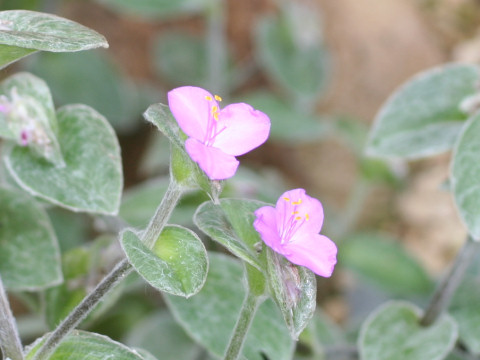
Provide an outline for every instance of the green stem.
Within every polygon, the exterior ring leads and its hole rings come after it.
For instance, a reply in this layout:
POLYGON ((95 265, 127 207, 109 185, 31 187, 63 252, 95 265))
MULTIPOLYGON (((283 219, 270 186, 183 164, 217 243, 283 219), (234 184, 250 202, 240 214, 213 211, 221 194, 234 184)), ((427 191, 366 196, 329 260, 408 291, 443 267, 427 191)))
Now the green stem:
POLYGON ((170 183, 164 196, 154 215, 151 220, 143 234, 142 239, 144 243, 148 248, 152 248, 159 236, 163 228, 170 217, 177 204, 181 197, 183 193, 182 189, 173 179, 170 183))
POLYGON ((463 278, 466 270, 480 247, 480 244, 474 240, 469 236, 456 258, 450 270, 443 279, 436 290, 420 322, 421 326, 428 326, 434 323, 439 316, 443 313, 448 306, 451 299, 463 278))
POLYGON ((4 289, 3 283, 0 276, 0 349, 3 353, 4 357, 13 360, 24 360, 22 347, 13 315, 11 311, 6 293, 4 289))
MULTIPOLYGON (((132 266, 127 259, 123 259, 115 267, 96 287, 93 291, 82 300, 77 306, 60 324, 49 336, 35 355, 34 360, 46 360, 54 351, 65 337, 69 335, 72 330, 87 316, 104 297, 133 270, 132 266)), ((142 236, 142 241, 150 248, 154 245, 182 194, 183 190, 172 180, 155 214, 144 232, 142 236)))
POLYGON ((242 306, 242 308, 239 317, 235 326, 233 334, 229 342, 224 358, 224 360, 236 360, 240 358, 241 352, 245 339, 258 307, 261 302, 261 297, 256 296, 249 290, 247 290, 247 294, 242 306))

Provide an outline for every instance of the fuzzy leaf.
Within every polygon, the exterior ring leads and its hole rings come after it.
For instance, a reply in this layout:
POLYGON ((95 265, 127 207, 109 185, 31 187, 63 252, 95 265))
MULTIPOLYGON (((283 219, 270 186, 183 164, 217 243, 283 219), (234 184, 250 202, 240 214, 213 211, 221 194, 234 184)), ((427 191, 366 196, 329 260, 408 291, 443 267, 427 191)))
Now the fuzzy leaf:
POLYGON ((176 182, 183 186, 191 188, 195 188, 199 187, 208 193, 211 193, 213 198, 218 198, 218 190, 215 186, 199 168, 190 158, 186 152, 184 144, 185 136, 178 125, 167 106, 159 103, 150 106, 144 114, 145 119, 155 125, 171 142, 171 164, 172 176, 176 182))
POLYGON ((253 200, 221 199, 219 205, 216 205, 212 202, 204 202, 198 209, 194 217, 195 224, 206 234, 225 247, 236 256, 262 271, 267 270, 264 261, 260 259, 257 244, 262 244, 260 237, 253 227, 254 215, 254 211, 266 204, 253 200))
POLYGON ((101 47, 108 47, 108 43, 103 36, 91 29, 70 20, 49 14, 25 10, 9 10, 0 12, 0 44, 7 45, 1 48, 2 55, 0 58, 0 69, 17 60, 37 50, 56 52, 69 52, 85 50, 101 47))
POLYGON ((202 287, 206 279, 208 268, 208 261, 205 248, 197 235, 190 230, 179 226, 166 226, 154 246, 150 251, 133 232, 129 231, 124 232, 121 241, 123 249, 134 268, 148 283, 160 291, 179 296, 189 297, 197 293, 202 287))
POLYGON ((59 128, 59 140, 66 165, 62 167, 57 167, 40 159, 32 154, 29 149, 17 146, 6 157, 6 165, 11 175, 22 188, 36 196, 73 211, 80 211, 104 214, 116 214, 120 204, 120 200, 123 184, 123 179, 120 150, 118 141, 112 128, 104 117, 91 108, 83 105, 69 105, 58 109, 57 116, 59 128))
POLYGON ((0 188, 0 273, 6 288, 12 290, 28 290, 32 291, 39 290, 59 284, 62 280, 60 253, 57 241, 51 224, 44 210, 30 197, 22 192, 0 188))
MULTIPOLYGON (((119 360, 144 360, 146 359, 135 351, 118 342, 114 341, 103 335, 77 330, 75 330, 63 340, 55 351, 48 359, 51 360, 108 360, 112 359, 119 360)), ((32 360, 42 340, 37 340, 26 356, 26 360, 32 360)))
POLYGON ((314 313, 316 306, 316 279, 314 273, 304 267, 294 265, 286 261, 284 257, 276 253, 267 247, 268 281, 270 285, 273 297, 280 309, 293 340, 298 340, 298 337, 308 324, 314 313))
MULTIPOLYGON (((39 144, 34 141, 29 141, 28 145, 39 155, 60 166, 63 164, 63 159, 60 149, 57 137, 58 127, 54 106, 50 90, 45 81, 29 73, 23 72, 11 76, 4 80, 0 86, 0 95, 2 95, 7 99, 12 109, 6 116, 6 120, 5 125, 9 124, 7 128, 0 128, 0 136, 3 135, 18 142, 21 133, 25 128, 32 129, 32 127, 40 131, 48 140, 48 144, 39 144), (5 132, 10 131, 11 137, 5 132)), ((0 117, 4 116, 0 113, 0 117)))
MULTIPOLYGON (((241 285, 243 281, 243 271, 240 263, 231 257, 216 253, 209 252, 210 266, 209 276, 202 290, 195 296, 189 299, 185 299, 168 295, 165 298, 169 307, 180 324, 192 338, 205 347, 213 354, 219 357, 223 355, 237 319, 246 292, 241 285)), ((268 300, 259 307, 249 331, 243 349, 243 355, 242 359, 255 360, 273 359, 278 360, 287 360, 292 358, 293 343, 284 324, 282 318, 272 301, 268 300)))
POLYGON ((38 50, 32 49, 28 49, 15 46, 0 44, 0 69, 1 69, 18 60, 32 53, 38 50))
POLYGON ((421 327, 419 323, 421 311, 414 305, 404 302, 389 302, 370 315, 362 327, 359 340, 360 359, 365 360, 416 360, 420 359, 441 360, 445 358, 452 349, 458 336, 457 324, 448 314, 443 314, 435 323, 428 327, 421 327))
POLYGON ((479 185, 480 173, 480 165, 478 160, 480 156, 480 144, 478 140, 480 136, 480 112, 469 119, 459 137, 454 150, 451 171, 450 182, 453 192, 456 205, 462 219, 471 235, 475 240, 480 241, 480 189, 479 185))
POLYGON ((371 132, 366 151, 368 155, 380 157, 392 157, 413 159, 437 154, 451 149, 467 117, 459 108, 461 101, 476 92, 476 84, 480 76, 479 67, 471 65, 451 64, 425 71, 414 77, 394 92, 381 109, 377 115, 371 132))

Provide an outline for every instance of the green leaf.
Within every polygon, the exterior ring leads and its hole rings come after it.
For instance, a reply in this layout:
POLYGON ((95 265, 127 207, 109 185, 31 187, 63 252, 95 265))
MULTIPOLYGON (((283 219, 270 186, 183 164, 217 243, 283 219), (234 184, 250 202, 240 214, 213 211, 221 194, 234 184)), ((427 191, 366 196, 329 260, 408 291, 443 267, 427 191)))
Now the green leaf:
POLYGON ((12 62, 21 58, 32 52, 38 50, 56 52, 69 52, 85 50, 101 47, 108 47, 108 43, 104 37, 96 32, 84 26, 70 20, 66 19, 50 14, 43 13, 25 10, 0 11, 0 44, 11 46, 1 48, 6 52, 1 56, 9 62, 0 62, 0 69, 12 62), (17 48, 24 48, 24 51, 17 48))
POLYGON ((57 115, 59 130, 59 140, 66 165, 62 167, 56 167, 36 157, 26 148, 16 146, 5 159, 7 167, 10 173, 21 187, 36 196, 58 205, 74 211, 81 211, 104 214, 116 214, 119 207, 123 181, 120 148, 114 132, 105 118, 94 110, 84 105, 69 105, 59 109, 57 115))
POLYGON ((204 88, 207 83, 208 76, 207 72, 208 66, 205 42, 201 37, 190 35, 186 33, 168 32, 156 38, 153 45, 153 58, 156 71, 162 78, 164 77, 174 84, 199 86, 204 88))
POLYGON ((166 226, 154 246, 150 251, 132 231, 124 231, 121 241, 123 249, 134 268, 147 282, 158 290, 179 296, 189 297, 197 293, 202 287, 207 277, 208 261, 205 248, 196 234, 190 230, 179 226, 166 226))
POLYGON ((352 236, 346 241, 341 244, 339 251, 339 262, 345 266, 353 270, 368 281, 376 285, 383 290, 393 294, 406 296, 420 294, 429 294, 433 288, 433 283, 426 272, 414 258, 410 255, 396 242, 392 239, 374 234, 357 234, 352 236))
POLYGON ((227 199, 221 199, 219 206, 211 202, 205 202, 199 207, 194 217, 194 221, 198 228, 214 240, 227 248, 231 253, 245 261, 251 265, 262 271, 266 270, 266 266, 260 258, 257 244, 262 244, 260 237, 253 227, 254 215, 254 211, 266 204, 253 200, 227 199))
POLYGON ((32 49, 28 49, 15 46, 0 44, 0 69, 1 69, 18 60, 28 55, 37 51, 38 50, 32 49))
POLYGON ((53 229, 45 212, 33 199, 22 192, 0 188, 0 271, 5 287, 11 290, 28 290, 32 291, 39 290, 59 284, 63 280, 60 264, 60 253, 53 229))
MULTIPOLYGON (((135 351, 118 342, 114 341, 103 335, 83 331, 75 330, 63 340, 55 351, 48 359, 51 360, 107 360, 111 359, 120 360, 144 360, 144 358, 135 351)), ((43 339, 36 341, 28 351, 26 356, 26 360, 31 360, 38 349, 43 339)))
POLYGON ((179 148, 184 148, 184 137, 183 133, 178 125, 176 121, 173 117, 168 107, 169 106, 160 103, 152 105, 145 111, 144 116, 146 120, 153 124, 169 139, 171 143, 179 148))
MULTIPOLYGON (((194 340, 206 347, 211 353, 217 356, 223 356, 233 330, 245 296, 245 291, 241 285, 243 281, 243 270, 240 262, 221 254, 209 252, 210 266, 209 275, 204 287, 197 295, 189 299, 185 299, 168 295, 165 298, 169 307, 180 324, 194 340)), ((291 359, 293 348, 293 343, 281 317, 272 301, 268 300, 259 307, 249 331, 243 350, 243 359, 256 360, 272 359, 279 360, 291 359)))
POLYGON ((435 323, 428 327, 421 327, 419 323, 422 312, 416 306, 405 302, 389 302, 370 315, 363 325, 361 331, 358 343, 360 352, 360 358, 367 360, 416 360, 420 359, 443 360, 452 349, 458 336, 457 324, 448 314, 443 314, 435 323))
POLYGON ((308 324, 313 316, 316 306, 316 279, 314 273, 304 267, 294 265, 289 262, 282 256, 267 247, 267 276, 270 286, 273 298, 281 310, 284 319, 293 340, 298 340, 298 337, 308 324))
POLYGON ((18 143, 22 136, 21 134, 27 129, 30 131, 28 145, 34 151, 39 155, 59 166, 63 165, 63 159, 57 138, 58 126, 53 102, 49 88, 43 80, 29 73, 21 72, 9 77, 2 82, 0 86, 0 95, 3 95, 9 109, 5 117, 6 122, 2 122, 7 128, 0 128, 0 135, 14 140, 18 143))
POLYGON ((451 64, 425 71, 414 77, 401 87, 395 91, 383 106, 377 115, 371 132, 366 151, 368 155, 380 157, 395 157, 413 159, 437 154, 451 149, 460 131, 467 116, 461 112, 459 106, 463 98, 476 93, 476 84, 480 75, 479 67, 471 65, 451 64))
POLYGON ((318 27, 319 21, 312 9, 297 3, 286 3, 283 7, 281 16, 276 18, 266 17, 260 22, 256 32, 256 50, 264 68, 271 77, 288 91, 292 91, 297 95, 311 99, 319 97, 326 86, 328 67, 328 55, 321 42, 321 31, 318 27), (294 15, 300 15, 301 12, 301 19, 296 19, 294 15))
POLYGON ((454 149, 451 169, 450 184, 453 191, 454 199, 461 218, 465 224, 471 236, 478 241, 480 240, 480 188, 478 185, 480 169, 480 165, 478 161, 480 154, 480 144, 478 140, 480 135, 480 112, 469 119, 459 137, 454 149))
POLYGON ((117 131, 124 132, 131 130, 140 123, 141 112, 153 101, 153 96, 147 101, 142 94, 139 87, 129 81, 126 77, 103 51, 91 51, 72 54, 62 54, 42 53, 35 56, 34 61, 30 63, 29 70, 47 81, 51 89, 55 101, 59 106, 71 103, 79 103, 88 105, 95 109, 106 117, 117 131))
POLYGON ((317 141, 331 134, 331 125, 323 119, 313 116, 300 114, 284 100, 270 93, 263 91, 258 91, 242 97, 242 101, 246 102, 256 109, 260 110, 268 115, 271 120, 271 127, 270 138, 285 143, 293 145, 303 142, 310 142, 317 141))
POLYGON ((129 0, 97 0, 97 2, 106 6, 120 13, 127 15, 132 15, 141 17, 147 20, 163 19, 178 16, 184 14, 192 14, 200 12, 205 8, 208 0, 177 0, 173 1, 169 0, 137 0, 133 1, 129 0))
POLYGON ((199 187, 211 194, 214 199, 218 198, 219 192, 217 182, 211 182, 207 177, 191 159, 185 150, 184 145, 185 136, 178 125, 176 121, 171 114, 168 106, 161 104, 155 104, 150 106, 144 114, 145 119, 155 125, 171 142, 171 169, 172 176, 180 185, 191 188, 199 187))
POLYGON ((480 327, 480 310, 479 306, 480 300, 480 287, 478 286, 480 277, 480 257, 478 254, 469 266, 463 279, 460 285, 456 291, 451 301, 449 308, 449 312, 456 321, 459 328, 459 338, 463 345, 473 354, 480 355, 480 335, 478 331, 480 327))
POLYGON ((161 310, 139 321, 129 332, 126 337, 126 342, 129 346, 141 348, 145 349, 161 360, 197 359, 202 349, 190 339, 185 332, 175 321, 170 313, 165 310, 161 310))
POLYGON ((108 47, 108 43, 104 37, 93 30, 75 22, 55 15, 27 10, 9 10, 0 12, 0 22, 3 30, 0 34, 0 43, 19 47, 46 51, 59 52, 66 52, 86 50, 101 47, 108 47))

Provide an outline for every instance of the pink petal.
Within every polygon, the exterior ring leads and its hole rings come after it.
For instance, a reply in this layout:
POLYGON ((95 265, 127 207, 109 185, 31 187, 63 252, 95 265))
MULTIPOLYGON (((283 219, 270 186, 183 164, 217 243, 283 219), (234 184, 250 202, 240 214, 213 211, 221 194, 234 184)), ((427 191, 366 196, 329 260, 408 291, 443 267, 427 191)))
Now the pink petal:
POLYGON ((210 93, 202 88, 189 86, 182 87, 176 88, 168 92, 168 102, 170 110, 181 128, 188 136, 196 139, 202 141, 204 140, 211 115, 211 110, 214 105, 218 107, 218 103, 210 93))
POLYGON ((219 148, 226 153, 231 155, 238 156, 248 152, 264 143, 268 139, 270 128, 270 120, 266 114, 254 109, 249 105, 244 103, 230 104, 223 109, 219 113, 218 127, 221 129, 225 127, 216 137, 213 145, 219 148))
POLYGON ((202 170, 206 173, 209 178, 213 180, 223 180, 232 177, 235 173, 239 165, 239 163, 234 156, 229 155, 216 148, 207 146, 200 142, 192 138, 188 138, 185 143, 185 147, 187 152, 193 161, 197 162, 202 170))
POLYGON ((318 275, 325 277, 330 277, 333 271, 336 261, 337 247, 330 239, 325 236, 317 234, 312 234, 308 236, 295 237, 288 243, 284 244, 285 256, 288 260, 295 264, 307 267, 308 268, 318 275))
POLYGON ((271 206, 265 206, 258 209, 254 212, 256 218, 253 224, 255 230, 259 233, 261 238, 265 243, 268 246, 277 252, 281 252, 281 240, 277 230, 276 215, 276 210, 271 206))
POLYGON ((279 199, 276 204, 277 214, 277 221, 280 222, 296 213, 297 216, 302 218, 302 225, 296 230, 296 234, 318 234, 323 226, 324 214, 322 204, 318 200, 307 195, 304 189, 299 188, 285 192, 279 199))

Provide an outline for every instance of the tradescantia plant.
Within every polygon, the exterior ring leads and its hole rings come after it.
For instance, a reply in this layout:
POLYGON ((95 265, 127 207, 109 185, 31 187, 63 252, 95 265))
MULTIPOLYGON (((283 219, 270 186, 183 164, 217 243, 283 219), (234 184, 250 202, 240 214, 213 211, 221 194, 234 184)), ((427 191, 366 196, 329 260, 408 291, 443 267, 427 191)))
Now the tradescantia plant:
MULTIPOLYGON (((241 156, 265 143, 271 132, 282 140, 315 139, 324 129, 311 112, 324 87, 326 66, 323 47, 318 45, 317 20, 309 11, 300 11, 297 4, 284 1, 279 18, 265 18, 257 32, 260 59, 268 74, 296 100, 293 107, 268 93, 247 96, 248 100, 220 107, 224 100, 215 92, 228 93, 228 75, 210 90, 186 84, 168 91, 166 105, 159 103, 149 106, 142 116, 169 140, 169 177, 143 188, 134 196, 123 196, 123 176, 119 141, 105 116, 88 105, 65 103, 56 108, 48 82, 28 72, 8 72, 0 83, 0 141, 2 160, 0 167, 0 353, 10 360, 119 359, 146 360, 163 359, 246 359, 250 360, 345 359, 379 360, 470 359, 480 355, 478 303, 478 242, 480 238, 478 174, 480 105, 478 83, 480 76, 478 65, 451 64, 421 73, 396 91, 379 111, 365 148, 369 156, 406 160, 421 158, 453 149, 448 185, 469 235, 451 268, 434 291, 434 283, 419 264, 398 245, 379 234, 349 234, 352 213, 348 210, 339 235, 324 236, 323 223, 331 224, 329 209, 301 188, 277 191, 272 181, 261 183, 262 191, 276 192, 270 201, 232 196, 236 179, 242 175, 241 156), (317 275, 328 279, 338 266, 349 267, 394 298, 370 313, 348 337, 317 308, 317 275), (153 308, 145 320, 134 323, 123 341, 108 337, 93 326, 115 303, 131 317, 138 317, 138 298, 130 299, 128 290, 141 283, 143 296, 147 284, 162 294, 166 308, 153 308), (29 325, 14 317, 6 294, 12 295, 41 315, 42 327, 27 337, 29 325), (93 218, 101 237, 81 247, 67 246, 57 238, 64 226, 69 238, 83 235, 78 223, 93 218), (300 125, 289 120, 297 115, 304 120, 300 125)), ((58 52, 73 52, 109 46, 102 35, 70 20, 36 11, 0 11, 0 69, 36 52, 49 52, 47 59, 54 59, 58 52)), ((227 70, 218 24, 223 10, 207 1, 143 1, 98 0, 118 11, 134 8, 137 14, 155 15, 153 8, 164 8, 169 15, 184 9, 209 12, 209 79, 199 83, 211 84, 216 73, 227 70)), ((365 159, 364 178, 386 178, 387 169, 365 159)), ((363 145, 358 130, 347 126, 345 134, 355 141, 356 151, 363 145)), ((161 70, 178 69, 179 63, 166 61, 161 70)), ((185 39, 161 45, 185 45, 185 39)))
MULTIPOLYGON (((165 295, 169 306, 182 325, 194 333, 193 337, 213 354, 229 359, 268 357, 274 359, 291 358, 293 343, 307 326, 314 313, 316 302, 316 286, 314 273, 329 277, 336 262, 336 245, 319 233, 323 222, 323 208, 319 201, 308 196, 302 188, 283 194, 276 209, 255 200, 220 198, 224 181, 234 176, 239 166, 237 157, 263 144, 271 131, 269 116, 245 103, 235 103, 220 109, 221 98, 199 87, 185 86, 168 92, 168 106, 156 104, 149 107, 144 114, 145 119, 155 125, 171 142, 170 181, 164 195, 145 229, 121 227, 118 237, 124 256, 88 293, 71 291, 72 281, 85 272, 85 266, 96 249, 75 251, 62 255, 46 209, 55 206, 72 212, 114 217, 119 211, 123 182, 120 149, 113 129, 102 115, 88 105, 72 104, 56 109, 47 83, 30 73, 20 72, 7 77, 0 83, 0 133, 2 149, 0 200, 0 349, 4 357, 12 360, 81 359, 155 359, 153 355, 144 350, 131 348, 100 334, 77 329, 82 322, 95 316, 127 276, 134 272, 147 283, 165 295), (10 309, 5 291, 44 291, 47 317, 52 329, 25 348, 20 341, 15 320, 10 309), (200 230, 225 247, 240 260, 207 251, 200 237, 187 227, 167 223, 182 196, 196 189, 203 189, 211 199, 198 208, 193 220, 200 230), (200 292, 200 300, 218 304, 221 293, 216 278, 209 280, 209 272, 219 276, 228 275, 245 282, 229 280, 230 299, 206 314, 212 319, 219 318, 224 330, 217 338, 205 337, 205 330, 192 330, 203 324, 194 322, 203 314, 192 299, 200 292), (71 261, 79 263, 74 273, 67 272, 71 261), (194 315, 182 320, 182 312, 189 308, 194 315), (282 341, 281 347, 271 343, 271 336, 282 341), (286 197, 292 195, 291 203, 285 205, 286 197)), ((74 22, 48 14, 14 10, 0 12, 0 65, 4 67, 35 51, 69 52, 109 46, 101 35, 74 22)))

